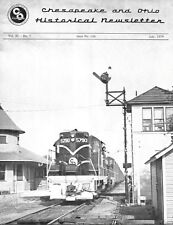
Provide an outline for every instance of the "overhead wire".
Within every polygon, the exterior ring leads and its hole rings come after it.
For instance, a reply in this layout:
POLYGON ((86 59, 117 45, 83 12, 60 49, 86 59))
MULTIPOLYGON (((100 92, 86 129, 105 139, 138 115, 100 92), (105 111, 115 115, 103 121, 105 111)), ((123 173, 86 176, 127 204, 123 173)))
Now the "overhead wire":
POLYGON ((106 106, 102 105, 91 105, 89 106, 80 106, 64 107, 52 108, 48 108, 48 107, 44 109, 4 109, 4 111, 9 112, 20 112, 18 113, 23 112, 52 112, 57 111, 72 110, 88 109, 97 108, 102 108, 106 106))

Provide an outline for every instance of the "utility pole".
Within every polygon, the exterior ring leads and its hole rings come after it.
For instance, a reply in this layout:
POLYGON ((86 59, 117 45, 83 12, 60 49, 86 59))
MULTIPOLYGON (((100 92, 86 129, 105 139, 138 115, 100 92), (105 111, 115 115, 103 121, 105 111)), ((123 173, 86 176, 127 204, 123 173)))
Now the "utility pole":
MULTIPOLYGON (((127 117, 126 119, 127 115, 126 116, 127 111, 126 94, 125 89, 124 87, 122 91, 109 91, 108 84, 111 78, 107 72, 104 72, 100 77, 97 73, 93 72, 93 75, 106 85, 106 98, 105 103, 106 101, 106 106, 120 106, 124 109, 123 110, 124 128, 123 126, 124 134, 124 161, 123 166, 125 174, 125 189, 126 199, 128 202, 129 198, 128 181, 128 169, 129 165, 127 159, 127 117)), ((111 67, 107 68, 110 69, 111 69, 111 67)))

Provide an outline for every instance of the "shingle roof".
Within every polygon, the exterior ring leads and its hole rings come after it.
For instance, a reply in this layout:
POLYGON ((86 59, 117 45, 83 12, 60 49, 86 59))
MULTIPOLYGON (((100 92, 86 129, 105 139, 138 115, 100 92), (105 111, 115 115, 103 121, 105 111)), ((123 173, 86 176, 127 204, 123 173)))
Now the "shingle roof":
POLYGON ((170 145, 163 149, 158 152, 151 157, 150 158, 147 162, 144 163, 147 164, 153 162, 161 157, 165 155, 171 151, 173 150, 173 143, 170 144, 170 145))
POLYGON ((46 164, 47 162, 45 158, 34 153, 26 149, 19 146, 18 146, 16 151, 16 147, 10 151, 6 152, 0 152, 0 161, 20 161, 20 162, 24 161, 27 162, 25 161, 33 162, 42 163, 46 164))
POLYGON ((141 104, 173 104, 173 92, 168 90, 163 89, 159 87, 155 86, 155 87, 136 97, 129 101, 128 100, 128 104, 132 105, 141 104))
POLYGON ((3 109, 0 105, 0 130, 6 130, 15 131, 21 134, 21 133, 25 133, 25 131, 21 130, 11 119, 3 109))

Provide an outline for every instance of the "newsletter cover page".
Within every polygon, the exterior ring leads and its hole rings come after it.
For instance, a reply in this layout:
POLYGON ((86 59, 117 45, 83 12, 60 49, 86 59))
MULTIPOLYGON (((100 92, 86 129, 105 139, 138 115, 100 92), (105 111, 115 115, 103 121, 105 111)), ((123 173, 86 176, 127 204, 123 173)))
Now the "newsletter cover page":
POLYGON ((42 208, 45 204, 32 201, 20 196, 51 196, 50 191, 56 199, 62 200, 91 199, 100 192, 108 190, 114 190, 114 195, 123 194, 121 203, 154 206, 159 219, 169 221, 169 203, 166 199, 168 189, 167 184, 173 185, 173 178, 170 174, 171 168, 171 155, 166 163, 167 155, 172 153, 171 141, 173 114, 173 88, 172 77, 173 65, 172 61, 173 53, 173 3, 169 0, 138 0, 127 1, 111 0, 107 1, 101 0, 78 1, 72 0, 38 0, 0 0, 0 134, 0 199, 2 198, 0 205, 0 222, 10 221, 30 213, 32 209, 42 208), (67 185, 83 187, 80 191, 81 195, 76 193, 67 197, 67 185), (112 189, 121 182, 121 190, 112 189), (84 188, 84 183, 89 183, 91 189, 84 188))

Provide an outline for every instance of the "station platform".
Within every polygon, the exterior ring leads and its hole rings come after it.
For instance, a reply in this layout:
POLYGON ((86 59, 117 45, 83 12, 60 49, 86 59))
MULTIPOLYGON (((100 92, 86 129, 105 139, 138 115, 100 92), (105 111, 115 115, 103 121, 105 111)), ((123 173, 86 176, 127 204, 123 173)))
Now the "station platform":
POLYGON ((26 191, 20 194, 20 197, 49 197, 50 195, 50 194, 49 190, 34 190, 30 191, 26 191))

